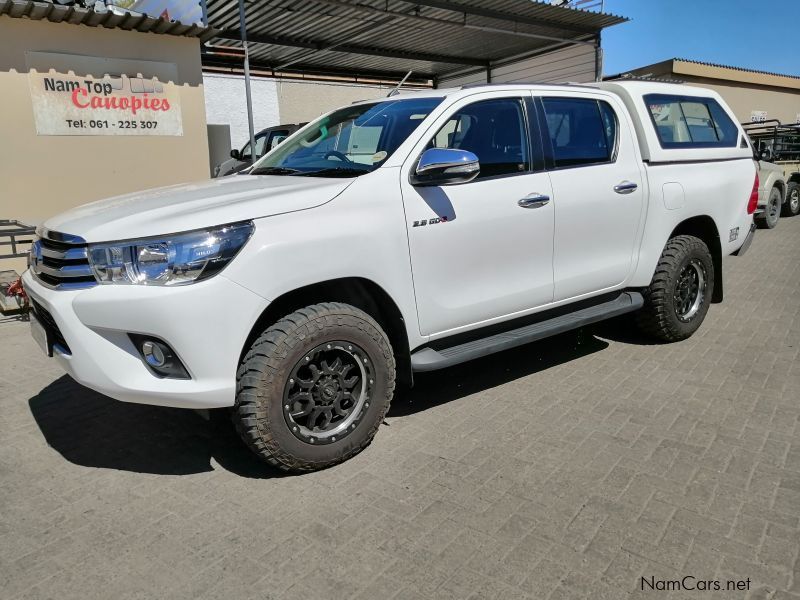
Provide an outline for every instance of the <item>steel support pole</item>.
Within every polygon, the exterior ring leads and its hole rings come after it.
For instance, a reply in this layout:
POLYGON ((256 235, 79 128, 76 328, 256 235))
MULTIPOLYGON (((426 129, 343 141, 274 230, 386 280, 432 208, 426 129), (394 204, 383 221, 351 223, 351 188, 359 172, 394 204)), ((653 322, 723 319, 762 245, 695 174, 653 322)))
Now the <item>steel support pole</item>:
POLYGON ((250 145, 251 164, 255 163, 256 159, 256 149, 252 99, 249 60, 249 52, 247 38, 246 21, 246 17, 244 5, 244 0, 238 0, 239 9, 240 31, 244 52, 244 74, 246 98, 250 145))

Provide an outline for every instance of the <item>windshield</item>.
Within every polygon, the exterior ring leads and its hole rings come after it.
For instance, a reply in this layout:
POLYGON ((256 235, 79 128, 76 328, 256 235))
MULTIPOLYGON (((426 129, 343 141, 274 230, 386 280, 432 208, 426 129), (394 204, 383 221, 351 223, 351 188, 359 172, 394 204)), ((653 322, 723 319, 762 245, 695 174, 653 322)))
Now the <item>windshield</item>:
POLYGON ((354 177, 373 171, 382 165, 442 100, 442 98, 411 98, 356 105, 340 109, 315 121, 299 135, 281 144, 279 148, 262 159, 250 170, 250 174, 297 175, 335 177, 354 177))

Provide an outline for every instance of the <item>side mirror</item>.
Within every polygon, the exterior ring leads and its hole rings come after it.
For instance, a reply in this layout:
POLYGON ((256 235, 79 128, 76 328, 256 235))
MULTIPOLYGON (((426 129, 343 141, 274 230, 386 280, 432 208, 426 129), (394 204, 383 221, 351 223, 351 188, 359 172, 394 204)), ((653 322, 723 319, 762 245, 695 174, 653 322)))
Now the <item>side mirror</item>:
POLYGON ((239 150, 237 149, 232 149, 230 152, 231 159, 232 158, 236 160, 242 160, 241 154, 239 150))
POLYGON ((432 148, 425 151, 420 158, 412 178, 412 184, 419 186, 429 186, 450 185, 466 183, 476 178, 480 172, 480 166, 478 157, 467 150, 432 148))

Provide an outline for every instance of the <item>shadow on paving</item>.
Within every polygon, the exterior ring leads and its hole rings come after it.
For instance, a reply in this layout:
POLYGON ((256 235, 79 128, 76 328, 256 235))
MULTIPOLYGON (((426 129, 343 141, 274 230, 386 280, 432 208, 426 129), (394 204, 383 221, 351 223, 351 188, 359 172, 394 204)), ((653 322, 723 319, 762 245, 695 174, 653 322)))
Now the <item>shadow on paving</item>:
MULTIPOLYGON (((48 444, 70 462, 83 466, 168 475, 182 475, 213 471, 212 458, 223 468, 242 477, 267 478, 288 476, 257 459, 241 441, 227 416, 227 410, 212 410, 210 420, 203 419, 197 411, 118 402, 82 386, 65 374, 28 401, 30 409, 48 444)), ((589 328, 554 337, 435 373, 419 374, 414 389, 398 391, 388 418, 401 418, 571 361, 604 349, 608 343, 593 336, 589 328)))
POLYGON ((85 466, 166 475, 182 475, 213 471, 212 458, 223 468, 244 477, 259 478, 281 477, 285 474, 263 463, 244 446, 227 417, 227 410, 210 411, 211 417, 208 421, 196 411, 119 402, 80 385, 65 374, 29 400, 29 407, 48 444, 70 462, 85 466))

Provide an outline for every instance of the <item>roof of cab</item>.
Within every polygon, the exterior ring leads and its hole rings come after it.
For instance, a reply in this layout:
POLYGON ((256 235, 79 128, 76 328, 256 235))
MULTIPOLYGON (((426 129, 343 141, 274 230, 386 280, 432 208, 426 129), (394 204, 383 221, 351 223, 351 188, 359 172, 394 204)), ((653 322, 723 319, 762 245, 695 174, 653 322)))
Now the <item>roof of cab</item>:
POLYGON ((397 94, 384 98, 359 100, 352 104, 372 103, 394 99, 423 98, 454 98, 468 96, 483 91, 526 90, 546 90, 550 91, 554 90, 569 91, 577 89, 597 89, 586 84, 568 83, 560 84, 538 83, 518 83, 496 84, 476 84, 459 87, 418 90, 399 90, 397 94))
POLYGON ((701 95, 717 97, 716 93, 704 88, 657 81, 622 81, 616 80, 607 82, 579 83, 566 82, 561 84, 543 83, 506 83, 472 84, 460 87, 417 90, 400 90, 394 95, 381 99, 367 99, 354 102, 353 104, 372 103, 388 99, 463 97, 484 91, 525 90, 538 91, 561 91, 568 92, 578 90, 601 90, 614 93, 621 89, 634 96, 639 96, 649 93, 656 93, 680 95, 701 95))

